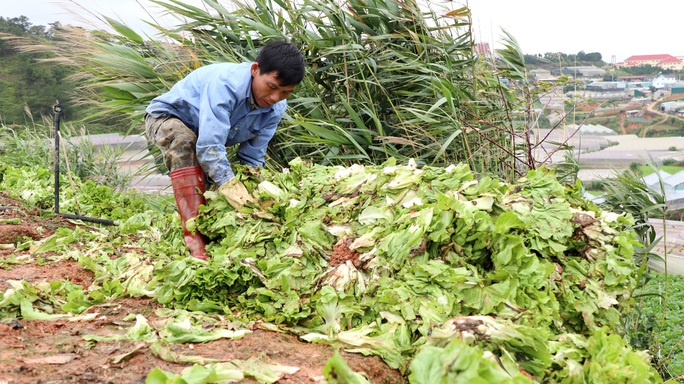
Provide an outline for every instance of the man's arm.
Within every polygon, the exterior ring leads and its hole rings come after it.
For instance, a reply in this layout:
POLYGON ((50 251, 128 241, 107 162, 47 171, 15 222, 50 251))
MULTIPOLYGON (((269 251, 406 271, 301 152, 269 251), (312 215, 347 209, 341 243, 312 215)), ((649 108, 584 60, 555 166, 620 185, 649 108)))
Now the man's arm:
POLYGON ((200 147, 199 142, 198 141, 197 152, 198 160, 206 175, 217 185, 221 185, 233 178, 235 176, 228 160, 227 160, 225 147, 210 145, 212 146, 200 147))
POLYGON ((215 184, 222 185, 234 177, 234 173, 226 156, 225 144, 231 127, 230 116, 238 98, 229 86, 221 84, 217 82, 210 82, 204 90, 200 101, 198 138, 196 148, 197 158, 204 171, 215 184))
POLYGON ((267 150, 268 144, 274 135, 277 127, 281 119, 281 116, 272 116, 258 132, 258 135, 251 139, 240 144, 237 152, 237 156, 241 163, 253 167, 264 166, 265 160, 264 160, 267 150))

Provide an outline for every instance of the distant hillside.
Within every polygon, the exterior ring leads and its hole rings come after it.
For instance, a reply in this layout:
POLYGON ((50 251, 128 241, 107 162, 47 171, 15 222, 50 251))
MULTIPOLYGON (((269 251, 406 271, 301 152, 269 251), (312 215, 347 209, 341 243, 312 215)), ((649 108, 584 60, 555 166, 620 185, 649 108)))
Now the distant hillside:
POLYGON ((77 105, 74 97, 80 84, 73 79, 79 68, 51 62, 41 62, 41 59, 52 58, 49 47, 54 47, 59 41, 55 35, 61 26, 57 22, 48 27, 32 25, 24 15, 16 18, 0 18, 0 82, 0 125, 15 127, 34 126, 33 122, 40 121, 43 116, 53 117, 53 107, 58 99, 63 109, 62 118, 64 122, 78 123, 86 126, 89 134, 118 132, 124 134, 128 132, 132 122, 129 116, 122 114, 93 117, 92 109, 77 105), (49 48, 41 49, 41 53, 24 53, 19 47, 28 42, 49 48))
MULTIPOLYGON (((2 64, 0 68, 0 122, 7 125, 16 124, 23 124, 28 122, 27 110, 31 113, 34 119, 39 119, 41 115, 51 114, 56 99, 68 106, 69 94, 74 88, 74 84, 69 84, 65 79, 76 69, 49 63, 40 63, 35 59, 50 57, 45 54, 30 55, 22 52, 13 47, 9 41, 0 39, 0 60, 2 64)), ((17 36, 29 38, 50 45, 53 38, 52 28, 59 28, 58 23, 49 27, 32 25, 25 16, 14 18, 7 18, 0 17, 0 32, 2 37, 17 36)), ((71 114, 70 108, 65 107, 65 117, 71 114)))
POLYGON ((581 51, 576 54, 567 54, 559 52, 550 52, 543 54, 525 54, 524 57, 525 63, 528 69, 545 69, 549 70, 553 69, 557 69, 562 66, 582 66, 593 65, 597 67, 606 67, 608 64, 602 60, 602 56, 599 52, 585 53, 581 51))

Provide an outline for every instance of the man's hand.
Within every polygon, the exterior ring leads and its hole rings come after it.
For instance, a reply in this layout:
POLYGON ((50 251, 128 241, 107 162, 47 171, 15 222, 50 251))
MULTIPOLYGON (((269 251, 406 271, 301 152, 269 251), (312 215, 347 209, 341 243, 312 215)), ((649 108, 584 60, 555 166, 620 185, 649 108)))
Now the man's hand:
POLYGON ((239 181, 235 176, 227 182, 220 186, 218 190, 227 200, 231 206, 237 210, 244 206, 248 202, 256 203, 256 201, 249 193, 243 183, 239 181))

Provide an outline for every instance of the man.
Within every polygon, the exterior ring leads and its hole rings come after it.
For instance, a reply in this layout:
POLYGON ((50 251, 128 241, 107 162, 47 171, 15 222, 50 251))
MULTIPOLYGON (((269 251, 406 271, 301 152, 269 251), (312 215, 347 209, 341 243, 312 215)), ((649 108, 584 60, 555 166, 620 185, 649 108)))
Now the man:
POLYGON ((226 155, 226 147, 238 144, 237 156, 240 162, 252 167, 263 166, 268 143, 272 138, 286 108, 286 100, 304 77, 305 63, 303 56, 294 44, 281 41, 270 41, 260 51, 254 63, 223 63, 207 65, 192 72, 172 87, 168 92, 153 99, 146 111, 145 123, 148 139, 161 149, 164 161, 169 170, 174 194, 183 225, 185 241, 192 255, 197 258, 205 260, 208 256, 205 249, 206 239, 199 232, 192 233, 186 227, 186 221, 197 216, 199 206, 206 203, 203 194, 205 190, 204 178, 205 172, 211 182, 219 186, 219 191, 235 208, 251 199, 244 186, 236 179, 226 155))

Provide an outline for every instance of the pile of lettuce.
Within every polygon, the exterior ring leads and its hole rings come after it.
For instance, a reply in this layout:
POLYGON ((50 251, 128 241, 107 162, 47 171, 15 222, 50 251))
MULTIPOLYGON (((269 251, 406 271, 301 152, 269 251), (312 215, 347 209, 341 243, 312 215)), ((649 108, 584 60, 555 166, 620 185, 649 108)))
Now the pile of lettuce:
MULTIPOLYGON (((237 324, 250 324, 299 335, 305 341, 330 344, 344 350, 382 357, 388 365, 401 371, 410 383, 509 383, 662 382, 645 351, 633 350, 620 334, 623 316, 633 309, 636 268, 632 259, 636 238, 631 217, 601 210, 582 196, 581 185, 565 186, 557 181, 552 171, 536 169, 512 184, 473 175, 465 164, 439 168, 389 162, 380 166, 329 167, 296 160, 280 171, 241 169, 240 177, 257 202, 236 211, 216 192, 207 191, 207 204, 188 226, 208 236, 210 261, 190 258, 184 243, 179 217, 171 202, 159 205, 88 184, 73 192, 63 187, 62 201, 68 211, 118 220, 118 227, 89 225, 60 229, 46 240, 16 244, 16 249, 31 251, 4 264, 28 262, 27 257, 41 257, 48 263, 70 258, 94 273, 94 283, 87 289, 65 281, 39 283, 13 282, 0 300, 0 313, 4 319, 81 319, 86 310, 120 297, 150 297, 172 309, 167 326, 144 332, 160 359, 199 364, 181 375, 186 382, 212 382, 189 379, 197 374, 208 377, 239 376, 234 368, 248 362, 232 362, 231 370, 205 359, 193 360, 170 353, 169 344, 187 342, 187 334, 198 337, 198 328, 210 315, 237 324), (182 339, 175 337, 176 324, 186 324, 188 312, 197 317, 182 339)), ((39 207, 47 208, 52 187, 48 173, 34 169, 4 167, 0 188, 39 207)), ((330 382, 366 382, 360 374, 348 373, 353 379, 334 381, 345 371, 343 362, 331 361, 325 378, 330 382)), ((150 372, 151 383, 172 380, 173 373, 150 372)), ((136 326, 120 337, 139 339, 136 326)))
POLYGON ((241 178, 258 202, 235 211, 218 193, 206 192, 208 201, 191 227, 210 237, 209 263, 185 258, 157 264, 152 282, 156 300, 167 305, 194 311, 229 313, 243 320, 259 319, 300 335, 303 340, 333 344, 346 350, 381 356, 390 366, 403 372, 412 383, 471 382, 475 378, 488 378, 484 382, 656 382, 660 380, 645 351, 633 351, 619 334, 622 313, 631 309, 636 270, 632 257, 636 240, 630 217, 600 210, 582 197, 581 185, 562 186, 549 170, 535 170, 511 185, 488 177, 476 179, 465 164, 442 168, 388 163, 378 166, 329 167, 310 164, 298 159, 280 172, 242 170, 241 178))

